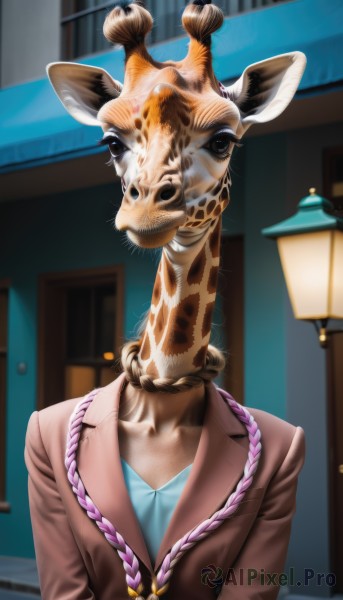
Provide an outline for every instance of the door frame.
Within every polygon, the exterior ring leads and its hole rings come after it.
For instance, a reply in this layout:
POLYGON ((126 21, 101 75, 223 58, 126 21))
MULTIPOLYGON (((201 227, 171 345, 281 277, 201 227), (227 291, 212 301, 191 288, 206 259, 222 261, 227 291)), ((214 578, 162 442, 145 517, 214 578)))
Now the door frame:
MULTIPOLYGON (((328 442, 328 469, 329 501, 329 520, 330 536, 329 540, 330 564, 333 571, 339 575, 335 588, 335 593, 343 593, 343 575, 339 570, 343 560, 343 517, 337 518, 342 509, 339 500, 339 488, 338 465, 343 463, 343 458, 339 454, 339 438, 337 412, 338 393, 336 387, 338 368, 338 353, 340 353, 341 343, 336 341, 337 335, 341 338, 342 334, 334 334, 330 339, 329 346, 326 351, 327 393, 327 414, 328 424, 327 428, 328 442)), ((323 149, 323 195, 333 202, 336 216, 343 216, 342 210, 343 202, 342 197, 332 198, 333 162, 336 156, 343 157, 343 145, 323 149)))
POLYGON ((225 351, 228 355, 224 376, 224 383, 225 387, 239 403, 244 404, 244 325, 245 317, 244 286, 244 235, 227 235, 222 238, 218 292, 222 303, 222 311, 223 335, 225 346, 225 351), (229 306, 230 310, 225 312, 225 301, 229 306))
POLYGON ((0 348, 0 352, 5 356, 5 367, 6 371, 4 381, 2 388, 3 402, 0 401, 0 482, 0 514, 10 512, 11 508, 10 504, 6 501, 6 462, 7 456, 6 452, 7 440, 6 422, 7 408, 7 392, 8 388, 7 384, 8 364, 9 332, 10 291, 11 283, 10 279, 0 279, 0 290, 5 292, 7 295, 7 315, 6 313, 7 321, 7 334, 6 347, 0 348))

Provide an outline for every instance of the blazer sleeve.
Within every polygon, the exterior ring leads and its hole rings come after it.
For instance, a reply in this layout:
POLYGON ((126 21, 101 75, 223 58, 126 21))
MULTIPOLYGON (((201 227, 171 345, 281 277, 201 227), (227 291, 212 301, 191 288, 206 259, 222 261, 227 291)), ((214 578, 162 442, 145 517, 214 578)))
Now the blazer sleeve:
POLYGON ((242 549, 233 566, 225 575, 226 579, 218 598, 222 600, 277 600, 280 585, 286 584, 281 575, 284 571, 291 529, 291 522, 296 508, 296 493, 298 476, 304 462, 305 452, 305 441, 304 430, 300 427, 296 427, 295 433, 288 451, 280 467, 271 479, 255 522, 250 531, 242 549))
POLYGON ((36 410, 31 416, 27 428, 25 448, 25 462, 29 473, 28 482, 29 501, 32 526, 42 600, 95 600, 95 596, 89 587, 86 568, 72 532, 59 494, 51 465, 42 440, 39 423, 39 414, 36 410))

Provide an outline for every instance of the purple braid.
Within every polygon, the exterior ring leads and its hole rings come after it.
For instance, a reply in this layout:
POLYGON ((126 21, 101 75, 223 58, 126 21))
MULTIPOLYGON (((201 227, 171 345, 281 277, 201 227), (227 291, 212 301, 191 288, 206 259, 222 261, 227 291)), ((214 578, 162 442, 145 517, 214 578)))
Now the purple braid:
POLYGON ((88 516, 93 520, 109 542, 116 550, 123 563, 126 574, 126 580, 128 587, 130 597, 138 597, 143 589, 138 560, 131 548, 126 544, 124 539, 111 523, 102 515, 92 500, 86 493, 83 483, 77 470, 76 457, 82 426, 82 419, 87 409, 94 399, 99 390, 97 389, 86 395, 77 406, 70 417, 65 458, 65 464, 67 471, 69 481, 80 505, 86 511, 88 516))
MULTIPOLYGON (((237 510, 251 484, 258 465, 261 453, 261 433, 253 417, 248 410, 239 404, 225 391, 217 388, 222 397, 241 422, 245 425, 249 438, 249 449, 243 475, 234 492, 230 495, 222 509, 185 534, 172 548, 163 561, 160 569, 152 585, 152 592, 147 600, 157 600, 167 591, 174 567, 188 550, 215 530, 237 510)), ((142 578, 139 568, 139 561, 132 550, 112 524, 102 516, 100 512, 86 492, 77 470, 76 457, 81 430, 83 417, 87 409, 94 399, 99 390, 94 390, 81 400, 70 417, 65 458, 65 464, 68 475, 68 479, 81 506, 102 532, 108 541, 116 550, 123 563, 128 587, 128 595, 139 600, 144 600, 142 595, 143 591, 142 578)))

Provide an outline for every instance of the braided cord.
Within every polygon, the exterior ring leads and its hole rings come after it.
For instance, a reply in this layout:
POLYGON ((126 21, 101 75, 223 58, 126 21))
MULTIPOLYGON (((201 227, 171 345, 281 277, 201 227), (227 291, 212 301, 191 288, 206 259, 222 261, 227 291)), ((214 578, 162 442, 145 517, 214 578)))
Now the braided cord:
MULTIPOLYGON (((188 550, 215 530, 237 510, 251 484, 259 462, 262 448, 260 431, 253 417, 246 408, 237 403, 226 391, 216 388, 229 407, 246 427, 249 438, 249 449, 243 475, 236 487, 235 491, 230 495, 222 509, 216 512, 209 518, 188 532, 176 543, 165 557, 152 585, 152 592, 147 600, 157 600, 167 591, 174 568, 184 554, 188 550)), ((80 505, 95 523, 111 545, 115 548, 122 562, 125 571, 129 597, 144 600, 142 578, 137 557, 114 526, 102 515, 92 500, 87 494, 77 469, 76 458, 84 414, 94 399, 99 390, 94 390, 83 398, 75 408, 70 418, 66 444, 65 464, 69 481, 80 505)))
POLYGON ((237 510, 247 491, 251 485, 259 462, 262 447, 261 442, 261 433, 253 417, 246 408, 239 404, 224 390, 217 388, 222 397, 246 428, 249 436, 249 446, 248 457, 244 469, 244 473, 235 490, 228 498, 223 508, 215 513, 195 528, 188 532, 173 546, 171 550, 166 556, 157 575, 157 579, 158 589, 164 587, 170 579, 174 568, 186 551, 193 547, 196 543, 207 537, 210 533, 216 529, 237 510))
POLYGON ((72 414, 69 423, 65 459, 65 464, 69 481, 80 505, 86 511, 89 518, 93 520, 109 542, 116 550, 123 563, 124 569, 126 573, 126 579, 130 597, 138 597, 143 588, 140 573, 138 560, 131 548, 126 544, 124 539, 116 529, 100 512, 92 500, 87 494, 84 486, 77 469, 76 457, 82 426, 82 420, 86 411, 94 399, 99 390, 96 389, 87 395, 78 404, 72 414))

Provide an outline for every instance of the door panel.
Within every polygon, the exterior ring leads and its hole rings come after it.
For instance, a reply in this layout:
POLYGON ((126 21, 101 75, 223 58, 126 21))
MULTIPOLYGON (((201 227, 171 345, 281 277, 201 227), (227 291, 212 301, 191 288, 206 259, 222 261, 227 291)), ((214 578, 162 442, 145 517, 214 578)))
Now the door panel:
POLYGON ((343 367, 343 333, 333 335, 330 341, 330 347, 328 350, 328 369, 329 385, 330 417, 329 421, 330 425, 329 431, 331 484, 331 526, 333 570, 336 574, 337 580, 337 587, 336 592, 343 593, 343 367))
POLYGON ((239 403, 244 403, 244 245, 243 236, 231 238, 225 236, 222 241, 222 252, 221 269, 219 281, 219 293, 222 299, 224 336, 225 349, 228 354, 226 371, 225 372, 225 388, 239 403))

